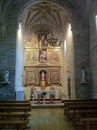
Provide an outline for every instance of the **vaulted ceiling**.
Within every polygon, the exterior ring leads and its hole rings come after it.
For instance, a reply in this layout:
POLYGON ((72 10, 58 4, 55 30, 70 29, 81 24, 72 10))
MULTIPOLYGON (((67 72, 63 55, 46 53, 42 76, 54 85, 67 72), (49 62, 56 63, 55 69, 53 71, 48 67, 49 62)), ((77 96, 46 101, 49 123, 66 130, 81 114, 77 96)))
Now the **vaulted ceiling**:
POLYGON ((46 2, 40 2, 42 3, 38 3, 31 6, 25 9, 25 11, 24 11, 22 16, 21 17, 24 22, 24 25, 26 32, 27 30, 32 32, 33 31, 40 31, 42 30, 47 31, 49 32, 54 31, 58 33, 60 33, 64 31, 63 29, 65 28, 67 21, 69 21, 69 18, 67 13, 66 10, 63 9, 59 6, 55 4, 53 4, 46 2))
POLYGON ((31 0, 0 0, 0 22, 1 24, 6 23, 7 19, 15 6, 19 6, 20 4, 20 8, 23 8, 24 5, 24 10, 24 11, 21 16, 21 20, 23 20, 23 24, 26 31, 30 31, 30 32, 34 31, 38 32, 36 31, 42 30, 50 32, 50 31, 54 31, 58 33, 60 33, 64 31, 65 30, 67 21, 71 20, 70 19, 68 15, 67 11, 60 6, 59 7, 58 3, 60 3, 60 5, 64 5, 64 6, 71 14, 73 18, 73 12, 76 12, 80 17, 80 15, 83 16, 83 19, 86 18, 87 14, 89 10, 92 5, 92 3, 96 1, 96 0, 93 1, 91 0, 56 0, 55 1, 58 4, 50 3, 54 1, 51 0, 47 2, 41 1, 36 0, 34 4, 31 4, 31 0), (28 2, 30 2, 29 6, 25 6, 28 2))

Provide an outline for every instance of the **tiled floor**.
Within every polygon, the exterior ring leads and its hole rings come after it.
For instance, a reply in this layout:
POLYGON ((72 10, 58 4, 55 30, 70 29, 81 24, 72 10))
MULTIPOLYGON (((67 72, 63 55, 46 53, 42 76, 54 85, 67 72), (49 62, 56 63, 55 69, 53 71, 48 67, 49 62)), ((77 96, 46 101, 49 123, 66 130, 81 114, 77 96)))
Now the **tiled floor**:
POLYGON ((64 115, 64 109, 62 108, 43 108, 39 109, 41 108, 38 109, 32 108, 30 120, 30 129, 33 130, 75 130, 71 122, 69 120, 68 121, 64 115))

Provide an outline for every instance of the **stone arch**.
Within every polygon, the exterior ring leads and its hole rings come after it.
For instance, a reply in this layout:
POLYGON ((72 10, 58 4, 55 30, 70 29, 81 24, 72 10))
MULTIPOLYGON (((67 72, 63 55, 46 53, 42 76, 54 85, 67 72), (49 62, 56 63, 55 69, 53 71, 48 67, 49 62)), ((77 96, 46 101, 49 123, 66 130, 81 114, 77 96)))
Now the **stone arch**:
MULTIPOLYGON (((77 53, 78 47, 79 49, 81 45, 80 43, 84 44, 82 43, 84 42, 80 40, 83 38, 85 39, 85 42, 87 38, 88 40, 88 32, 87 34, 88 30, 86 26, 86 30, 83 32, 84 31, 80 28, 82 27, 83 28, 84 28, 86 24, 84 24, 84 20, 85 21, 87 20, 82 18, 85 18, 85 16, 84 16, 82 12, 82 14, 78 12, 76 12, 76 9, 72 9, 72 11, 69 7, 70 2, 69 4, 69 2, 66 3, 63 1, 60 2, 57 0, 53 2, 54 1, 49 1, 49 0, 46 2, 50 2, 55 3, 59 5, 63 8, 65 8, 70 16, 71 23, 72 27, 72 31, 74 35, 73 37, 74 47, 75 49, 74 56, 78 55, 76 54, 80 55, 77 53), (77 19, 79 19, 79 16, 81 20, 81 18, 83 19, 81 21, 77 19), (72 16, 75 15, 75 18, 72 16), (79 27, 80 25, 82 26, 80 27, 79 27), (79 43, 78 45, 76 44, 79 43)), ((27 4, 27 1, 25 1, 27 0, 23 1, 20 3, 24 6, 21 6, 23 7, 21 10, 21 7, 18 7, 19 8, 18 13, 18 19, 20 18, 19 16, 24 8, 28 6, 26 5, 29 4, 33 3, 32 4, 39 2, 43 2, 38 0, 36 1, 29 1, 27 4)), ((74 61, 76 70, 75 71, 75 83, 76 85, 74 86, 78 86, 79 84, 79 79, 77 77, 76 73, 78 73, 80 71, 78 66, 77 62, 79 59, 78 57, 74 59, 76 60, 74 61)), ((84 48, 84 52, 85 51, 89 48, 87 47, 88 45, 88 41, 86 44, 86 48, 84 48)), ((88 55, 87 53, 84 58, 84 59, 86 58, 87 60, 88 55)), ((22 72, 21 75, 22 77, 22 72)), ((19 86, 21 86, 20 84, 19 86)), ((76 89, 78 89, 77 87, 76 89)), ((83 54, 83 51, 82 52, 83 54)))

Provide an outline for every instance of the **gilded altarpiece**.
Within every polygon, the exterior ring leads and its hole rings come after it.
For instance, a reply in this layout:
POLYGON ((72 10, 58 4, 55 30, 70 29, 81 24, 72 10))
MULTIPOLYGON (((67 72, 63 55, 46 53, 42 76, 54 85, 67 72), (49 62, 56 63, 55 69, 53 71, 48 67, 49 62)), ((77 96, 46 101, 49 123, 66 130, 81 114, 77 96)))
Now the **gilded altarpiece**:
POLYGON ((46 73, 46 85, 49 86, 53 84, 61 84, 61 57, 60 59, 61 55, 61 47, 50 47, 48 44, 44 46, 40 46, 38 43, 38 42, 33 45, 34 44, 30 41, 31 42, 26 43, 24 47, 24 80, 23 82, 25 87, 25 85, 29 86, 27 85, 32 85, 39 86, 40 82, 40 73, 41 71, 45 71, 46 73))
POLYGON ((24 85, 34 85, 39 86, 40 82, 40 73, 42 70, 46 72, 46 82, 47 86, 49 86, 53 84, 61 84, 61 77, 60 79, 61 75, 61 67, 59 66, 54 67, 48 66, 43 67, 45 66, 38 67, 40 66, 27 66, 24 68, 25 72, 24 70, 25 74, 24 85))

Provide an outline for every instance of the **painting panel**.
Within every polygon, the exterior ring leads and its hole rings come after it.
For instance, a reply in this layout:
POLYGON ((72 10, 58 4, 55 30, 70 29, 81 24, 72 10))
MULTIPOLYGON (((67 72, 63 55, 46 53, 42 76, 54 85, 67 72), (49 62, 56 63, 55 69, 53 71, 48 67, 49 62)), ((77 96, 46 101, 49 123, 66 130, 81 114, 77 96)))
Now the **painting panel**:
POLYGON ((30 83, 35 84, 36 82, 36 75, 35 71, 27 71, 26 79, 26 83, 30 83))
POLYGON ((47 61, 47 50, 45 49, 40 49, 39 56, 39 61, 43 63, 47 61))
POLYGON ((60 83, 59 72, 60 71, 54 70, 56 71, 51 71, 50 74, 51 83, 60 83))
POLYGON ((26 41, 24 46, 26 47, 24 48, 29 48, 27 47, 32 48, 37 48, 38 46, 38 42, 37 35, 36 34, 32 34, 32 38, 31 38, 26 41))
POLYGON ((24 62, 25 66, 30 66, 35 65, 38 61, 38 53, 39 53, 38 49, 33 49, 27 48, 26 50, 25 48, 24 58, 24 62))
POLYGON ((54 64, 59 63, 60 63, 60 52, 58 51, 49 51, 49 62, 52 63, 56 63, 54 64))

